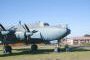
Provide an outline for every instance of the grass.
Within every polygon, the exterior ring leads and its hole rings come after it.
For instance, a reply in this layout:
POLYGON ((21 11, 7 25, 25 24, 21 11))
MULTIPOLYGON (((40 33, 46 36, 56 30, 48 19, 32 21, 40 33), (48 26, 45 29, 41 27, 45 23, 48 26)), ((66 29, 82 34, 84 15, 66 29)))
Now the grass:
POLYGON ((2 52, 2 47, 0 47, 0 60, 90 60, 90 50, 80 49, 78 50, 76 49, 71 52, 65 52, 65 51, 58 53, 53 52, 53 49, 54 47, 46 45, 47 46, 39 46, 39 49, 38 53, 34 54, 30 53, 29 50, 30 49, 28 45, 28 47, 13 47, 13 54, 9 55, 3 55, 2 52))
POLYGON ((80 45, 82 46, 90 46, 90 43, 84 43, 82 44, 80 45))

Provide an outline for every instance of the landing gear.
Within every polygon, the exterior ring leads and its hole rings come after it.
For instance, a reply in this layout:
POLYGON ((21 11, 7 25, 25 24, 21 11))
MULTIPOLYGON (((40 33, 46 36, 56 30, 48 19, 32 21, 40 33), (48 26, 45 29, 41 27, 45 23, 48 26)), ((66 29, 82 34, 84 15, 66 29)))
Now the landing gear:
POLYGON ((10 46, 6 44, 7 45, 4 45, 3 49, 3 53, 6 54, 11 54, 12 53, 12 49, 11 46, 10 46))
POLYGON ((38 46, 36 44, 32 44, 31 47, 31 52, 37 52, 38 46))
POLYGON ((56 47, 55 46, 54 52, 60 52, 59 43, 59 39, 56 47))
POLYGON ((4 35, 3 39, 4 37, 3 42, 3 47, 4 45, 3 49, 3 53, 6 54, 11 54, 12 52, 12 48, 11 47, 7 42, 7 35, 4 35))

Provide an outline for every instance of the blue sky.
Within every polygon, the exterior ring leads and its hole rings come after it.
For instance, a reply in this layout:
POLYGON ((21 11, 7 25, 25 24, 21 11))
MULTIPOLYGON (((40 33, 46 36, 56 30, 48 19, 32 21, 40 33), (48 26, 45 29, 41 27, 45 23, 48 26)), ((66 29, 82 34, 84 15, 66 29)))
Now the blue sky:
POLYGON ((71 35, 69 36, 74 36, 86 34, 90 34, 90 0, 0 0, 0 23, 5 24, 3 25, 7 25, 18 24, 18 21, 21 20, 23 24, 24 23, 32 23, 40 21, 47 22, 51 24, 51 25, 62 24, 68 24, 71 30, 71 35))

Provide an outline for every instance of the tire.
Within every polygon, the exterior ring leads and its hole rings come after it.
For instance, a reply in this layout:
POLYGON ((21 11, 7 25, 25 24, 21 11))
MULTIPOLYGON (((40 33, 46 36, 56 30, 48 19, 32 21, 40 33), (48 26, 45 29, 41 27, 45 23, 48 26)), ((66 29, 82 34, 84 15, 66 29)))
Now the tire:
POLYGON ((11 54, 12 53, 12 49, 11 46, 4 46, 3 52, 6 54, 11 54))
POLYGON ((31 51, 37 51, 38 48, 37 45, 33 44, 31 47, 31 51))

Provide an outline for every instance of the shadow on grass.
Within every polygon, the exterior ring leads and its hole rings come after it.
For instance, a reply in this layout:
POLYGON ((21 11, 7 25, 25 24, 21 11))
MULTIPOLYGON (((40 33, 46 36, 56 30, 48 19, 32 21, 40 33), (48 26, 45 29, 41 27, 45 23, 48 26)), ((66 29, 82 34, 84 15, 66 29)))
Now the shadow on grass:
MULTIPOLYGON (((38 55, 38 54, 48 54, 54 52, 54 49, 40 49, 34 52, 32 52, 30 51, 30 48, 26 48, 26 49, 24 48, 24 49, 13 49, 13 50, 17 51, 17 52, 14 52, 12 54, 2 54, 2 55, 0 55, 0 57, 7 57, 7 56, 17 56, 17 55, 36 55, 37 54, 38 55), (19 51, 19 52, 18 52, 19 51)), ((76 52, 77 51, 77 52, 90 51, 90 49, 83 49, 83 48, 79 48, 79 47, 72 47, 72 48, 71 47, 69 52, 76 52)), ((60 49, 61 52, 66 52, 65 48, 60 49)))
MULTIPOLYGON (((78 52, 89 51, 90 51, 90 49, 86 49, 86 47, 72 47, 71 50, 73 52, 77 51, 78 52)), ((88 47, 87 46, 87 48, 88 48, 88 47)), ((89 48, 90 48, 90 47, 89 46, 89 48)))
POLYGON ((53 49, 40 49, 36 51, 32 52, 32 51, 29 50, 31 49, 15 49, 13 50, 17 50, 16 54, 14 51, 12 54, 4 54, 0 55, 0 57, 4 57, 11 56, 24 55, 28 55, 26 54, 30 55, 43 54, 48 54, 54 51, 53 49), (22 52, 19 52, 17 51, 21 51, 22 52))

